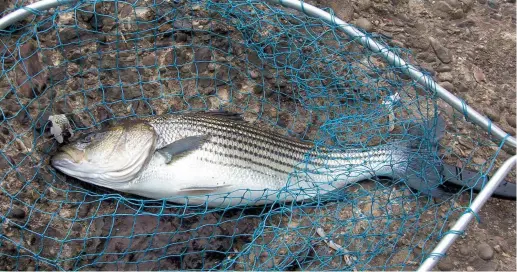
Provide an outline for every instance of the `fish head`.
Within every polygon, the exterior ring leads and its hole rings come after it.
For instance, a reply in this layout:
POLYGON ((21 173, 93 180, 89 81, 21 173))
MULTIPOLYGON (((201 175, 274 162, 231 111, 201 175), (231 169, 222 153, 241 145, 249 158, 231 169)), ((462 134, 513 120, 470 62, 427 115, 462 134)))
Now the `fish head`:
POLYGON ((146 123, 136 121, 134 122, 127 122, 88 134, 60 148, 56 154, 52 157, 51 162, 52 166, 67 175, 83 181, 113 189, 126 184, 134 178, 148 161, 154 151, 157 137, 156 133, 152 127, 146 123))

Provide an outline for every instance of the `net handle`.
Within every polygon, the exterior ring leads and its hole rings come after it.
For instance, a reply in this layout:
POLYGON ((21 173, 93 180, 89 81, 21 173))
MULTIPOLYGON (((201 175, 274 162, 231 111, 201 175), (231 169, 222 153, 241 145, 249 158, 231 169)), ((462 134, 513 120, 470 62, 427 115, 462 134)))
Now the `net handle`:
POLYGON ((78 0, 43 0, 26 6, 21 8, 6 15, 0 19, 0 31, 10 26, 15 23, 20 21, 26 18, 32 14, 34 14, 33 10, 39 11, 43 11, 62 5, 74 2, 78 2, 78 0))
POLYGON ((319 18, 331 24, 334 24, 352 38, 358 39, 362 45, 376 53, 380 54, 392 65, 400 69, 400 71, 409 76, 424 87, 434 92, 442 99, 460 112, 464 113, 466 119, 471 121, 486 130, 493 135, 499 140, 504 141, 504 144, 513 148, 517 147, 516 139, 493 123, 492 121, 469 106, 465 102, 448 91, 435 82, 431 77, 424 74, 413 66, 407 63, 387 48, 366 35, 353 26, 347 23, 333 15, 316 7, 298 0, 265 0, 274 4, 279 4, 286 7, 298 10, 310 16, 319 18))

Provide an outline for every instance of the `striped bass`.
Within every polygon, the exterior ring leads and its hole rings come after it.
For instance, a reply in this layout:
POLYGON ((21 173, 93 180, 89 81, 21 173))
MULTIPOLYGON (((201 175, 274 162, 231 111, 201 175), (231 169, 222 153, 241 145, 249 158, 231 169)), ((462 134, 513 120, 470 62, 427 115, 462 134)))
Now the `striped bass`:
POLYGON ((437 170, 427 166, 428 155, 416 152, 403 143, 392 143, 374 147, 339 150, 323 148, 260 129, 244 121, 239 115, 219 112, 166 115, 122 122, 99 131, 91 133, 62 147, 51 160, 52 166, 67 175, 88 183, 118 191, 155 199, 164 199, 177 203, 215 207, 243 204, 252 205, 297 201, 316 197, 356 182, 380 176, 401 179, 410 187, 432 196, 441 196, 443 192, 437 187, 439 176, 431 172, 437 170), (423 167, 431 171, 421 176, 423 167))

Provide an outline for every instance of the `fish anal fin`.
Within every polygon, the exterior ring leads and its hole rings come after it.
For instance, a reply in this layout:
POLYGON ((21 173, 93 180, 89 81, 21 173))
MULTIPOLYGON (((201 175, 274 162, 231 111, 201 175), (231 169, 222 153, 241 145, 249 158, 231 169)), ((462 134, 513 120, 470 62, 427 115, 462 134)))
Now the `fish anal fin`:
POLYGON ((163 147, 156 151, 166 157, 166 163, 169 164, 174 160, 182 157, 187 155, 192 152, 199 149, 201 146, 209 140, 209 135, 201 135, 197 136, 191 136, 183 138, 163 147))

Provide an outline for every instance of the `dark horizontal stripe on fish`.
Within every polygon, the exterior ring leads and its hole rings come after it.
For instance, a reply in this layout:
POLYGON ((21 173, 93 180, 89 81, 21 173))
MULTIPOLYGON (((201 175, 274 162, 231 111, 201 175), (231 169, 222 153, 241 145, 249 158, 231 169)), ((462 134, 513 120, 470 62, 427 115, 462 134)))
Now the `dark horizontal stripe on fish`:
POLYGON ((219 129, 224 128, 236 134, 240 134, 240 135, 263 141, 273 145, 280 146, 285 149, 288 149, 299 152, 303 152, 305 150, 313 148, 313 144, 305 144, 288 138, 277 133, 265 133, 264 131, 254 128, 247 124, 241 124, 233 122, 232 123, 222 120, 214 118, 190 118, 189 117, 190 121, 201 123, 192 125, 208 125, 212 128, 219 129))
MULTIPOLYGON (((306 154, 315 159, 310 160, 310 164, 316 166, 324 166, 328 163, 321 162, 327 159, 342 160, 346 161, 359 160, 377 156, 387 155, 387 150, 379 149, 375 149, 357 152, 346 152, 339 155, 341 156, 326 156, 325 154, 309 151, 306 153, 296 153, 296 156, 289 152, 281 152, 286 150, 279 148, 274 148, 270 145, 260 145, 260 141, 245 140, 239 135, 230 133, 226 134, 220 131, 216 131, 215 137, 233 142, 236 144, 223 144, 214 139, 211 143, 225 148, 257 156, 264 159, 273 160, 274 162, 288 166, 291 166, 295 163, 303 163, 306 154), (272 154, 273 155, 293 161, 288 165, 288 162, 277 160, 272 157, 265 157, 265 156, 252 151, 253 148, 263 150, 272 154), (376 152, 380 152, 380 154, 375 154, 376 152)), ((202 128, 197 126, 189 128, 192 132, 201 134, 206 133, 202 128)))
POLYGON ((248 170, 270 177, 277 177, 276 175, 270 174, 267 173, 251 167, 247 166, 240 165, 235 163, 229 163, 213 160, 206 158, 198 158, 199 160, 217 165, 228 166, 234 168, 238 168, 248 170))
MULTIPOLYGON (((222 128, 226 128, 225 130, 232 133, 228 136, 235 136, 231 139, 237 140, 242 142, 238 136, 244 136, 252 138, 259 143, 267 143, 271 146, 275 145, 281 148, 290 150, 304 155, 306 154, 323 159, 347 159, 349 154, 362 154, 356 157, 359 158, 365 157, 370 157, 373 152, 383 151, 388 152, 389 149, 385 147, 372 147, 366 150, 362 149, 352 149, 340 151, 331 151, 325 148, 319 148, 319 151, 313 151, 314 146, 310 144, 306 144, 290 140, 281 135, 274 133, 279 137, 272 138, 269 134, 265 134, 260 130, 248 126, 235 123, 234 124, 239 125, 239 128, 243 128, 249 130, 250 135, 242 135, 238 128, 233 127, 227 122, 212 118, 204 118, 207 122, 202 125, 212 128, 217 132, 222 128), (276 139, 282 139, 288 141, 286 145, 279 145, 276 139), (302 144, 305 148, 292 149, 293 145, 302 144), (254 133, 264 137, 256 137, 254 133), (210 122, 215 120, 217 122, 210 122)), ((248 144, 254 144, 253 140, 245 143, 248 144)), ((189 124, 195 126, 199 126, 199 124, 189 124)), ((268 146, 264 144, 263 148, 267 148, 268 146)), ((198 118, 195 122, 199 122, 198 118)))
MULTIPOLYGON (((291 157, 286 158, 292 161, 290 162, 274 158, 274 156, 269 156, 254 152, 248 148, 243 148, 241 144, 241 146, 229 144, 225 144, 220 142, 215 141, 211 141, 210 144, 216 147, 220 147, 226 150, 231 151, 237 151, 242 154, 251 156, 256 158, 263 159, 270 161, 275 164, 293 168, 296 164, 305 162, 304 160, 291 157)), ((324 166, 322 164, 314 166, 324 166)), ((314 165, 311 161, 309 164, 314 165)))
POLYGON ((203 121, 208 122, 214 124, 223 125, 232 128, 236 127, 243 131, 249 132, 258 135, 271 139, 278 140, 282 141, 287 144, 296 146, 303 149, 308 148, 313 148, 313 144, 300 142, 283 135, 277 133, 271 134, 272 132, 268 133, 264 130, 257 129, 250 124, 245 122, 230 122, 220 118, 216 118, 208 116, 196 116, 193 118, 197 121, 203 121), (274 138, 270 137, 274 134, 274 138))
MULTIPOLYGON (((279 145, 274 141, 267 141, 268 137, 253 137, 254 130, 248 135, 239 134, 239 129, 234 127, 223 121, 219 120, 209 119, 215 122, 200 122, 199 118, 187 120, 183 118, 179 119, 161 119, 167 124, 161 124, 174 126, 176 130, 194 131, 201 134, 206 133, 214 134, 223 139, 231 140, 239 143, 246 147, 253 147, 265 150, 273 154, 298 162, 302 162, 305 154, 318 158, 318 161, 322 161, 326 159, 351 160, 358 160, 372 157, 375 152, 387 152, 386 148, 377 148, 373 147, 369 150, 347 150, 342 153, 330 153, 317 152, 305 149, 294 149, 287 145, 279 145), (300 157, 294 157, 288 148, 300 157), (227 131, 226 135, 222 130, 227 131)), ((313 160, 312 164, 315 166, 322 166, 326 165, 313 160)))
MULTIPOLYGON (((346 156, 341 156, 342 153, 334 152, 329 152, 325 150, 327 153, 320 152, 307 149, 295 149, 288 145, 279 145, 278 142, 272 141, 267 141, 268 138, 262 137, 253 137, 249 135, 244 135, 234 128, 221 126, 215 124, 207 123, 202 124, 196 123, 198 124, 182 124, 188 126, 184 129, 192 130, 200 134, 207 133, 214 134, 226 139, 230 139, 244 144, 269 150, 271 152, 279 155, 277 150, 284 150, 282 157, 294 158, 288 150, 298 154, 302 157, 307 154, 313 157, 337 159, 346 159, 346 156), (211 131, 204 131, 209 127, 211 131), (229 134, 224 134, 221 130, 225 131, 229 134)), ((367 150, 365 151, 358 151, 357 154, 364 153, 364 157, 368 156, 367 153, 373 150, 367 150)), ((296 160, 300 160, 301 158, 296 158, 296 160)))
MULTIPOLYGON (((271 157, 265 157, 253 151, 253 149, 258 149, 270 153, 273 155, 297 162, 303 162, 305 153, 298 153, 288 152, 284 149, 278 148, 274 148, 269 145, 261 145, 261 143, 257 141, 247 141, 235 134, 226 134, 219 132, 215 133, 217 134, 213 134, 214 139, 210 143, 229 149, 251 154, 254 155, 259 155, 263 158, 272 159, 271 157), (218 139, 227 140, 228 142, 232 142, 235 144, 224 144, 216 140, 218 139)), ((206 133, 200 128, 191 128, 191 131, 197 134, 206 133)))
MULTIPOLYGON (((207 147, 203 147, 200 149, 223 157, 239 160, 250 163, 254 165, 269 169, 276 172, 289 175, 292 171, 286 171, 282 169, 277 168, 272 165, 264 164, 253 160, 249 158, 243 157, 236 154, 225 154, 225 153, 213 150, 209 150, 207 147)), ((293 169, 293 171, 299 171, 303 169, 302 168, 294 166, 287 166, 293 169)))

